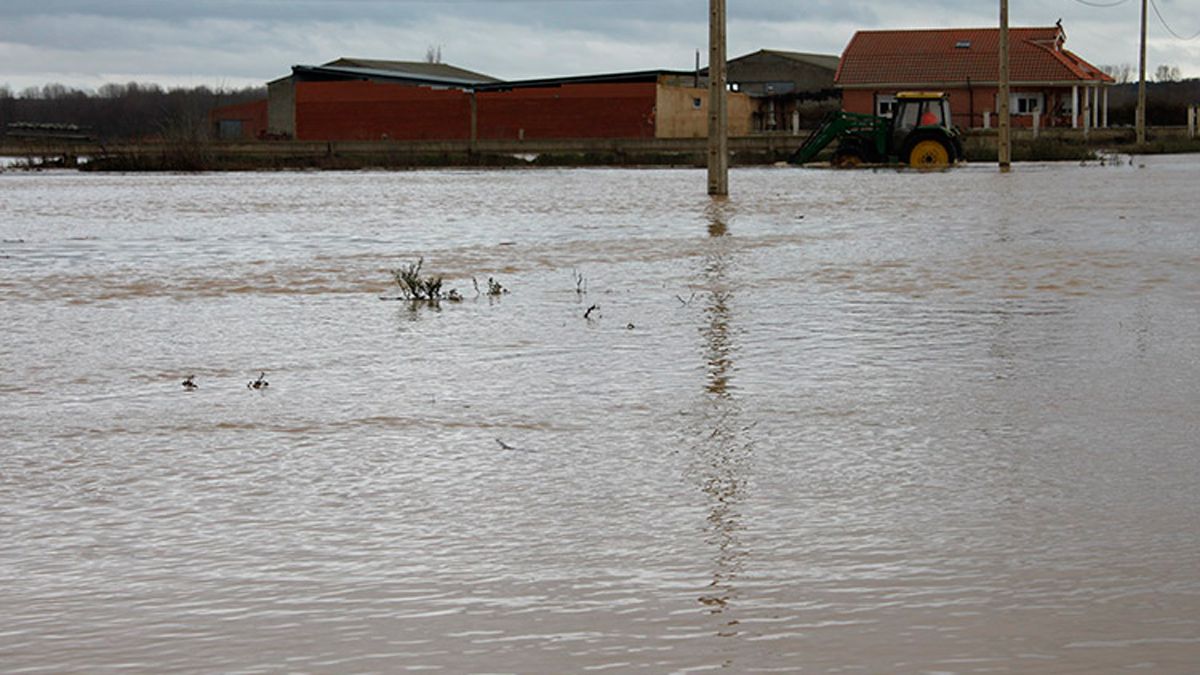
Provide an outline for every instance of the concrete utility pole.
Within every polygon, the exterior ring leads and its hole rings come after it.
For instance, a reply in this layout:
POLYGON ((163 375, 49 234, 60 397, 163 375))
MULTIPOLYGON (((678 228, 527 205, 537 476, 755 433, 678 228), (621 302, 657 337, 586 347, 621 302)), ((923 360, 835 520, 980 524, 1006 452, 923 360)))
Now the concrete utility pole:
POLYGON ((1141 0, 1141 28, 1139 74, 1138 100, 1136 112, 1136 143, 1141 145, 1146 143, 1146 48, 1147 26, 1147 0, 1141 0))
POLYGON ((999 169, 1001 173, 1008 173, 1011 169, 1010 91, 1009 82, 1009 36, 1008 13, 1008 0, 1000 0, 999 74, 999 95, 998 151, 999 169))
POLYGON ((728 130, 726 56, 726 19, 725 0, 710 0, 709 116, 708 137, 708 195, 728 196, 728 130))

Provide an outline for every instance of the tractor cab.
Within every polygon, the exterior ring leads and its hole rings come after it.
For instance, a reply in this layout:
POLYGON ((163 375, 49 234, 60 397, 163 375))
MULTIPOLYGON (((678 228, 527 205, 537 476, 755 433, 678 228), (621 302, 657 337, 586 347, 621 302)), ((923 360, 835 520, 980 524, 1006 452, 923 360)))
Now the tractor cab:
POLYGON ((948 122, 950 115, 948 101, 940 92, 901 92, 896 95, 896 103, 892 117, 893 121, 893 135, 906 135, 918 127, 938 127, 948 122))
POLYGON ((958 132, 952 126, 948 96, 942 92, 911 91, 896 93, 896 102, 890 133, 891 146, 899 161, 915 167, 934 167, 951 165, 963 156, 958 132))

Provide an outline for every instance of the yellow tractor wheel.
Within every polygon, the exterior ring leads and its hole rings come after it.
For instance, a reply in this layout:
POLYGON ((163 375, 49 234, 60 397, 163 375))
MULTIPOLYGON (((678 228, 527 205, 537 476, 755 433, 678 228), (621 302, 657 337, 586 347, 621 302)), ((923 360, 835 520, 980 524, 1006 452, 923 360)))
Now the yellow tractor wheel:
POLYGON ((924 139, 913 145, 908 160, 910 166, 916 168, 942 168, 950 165, 950 153, 946 145, 939 140, 929 139, 924 139))

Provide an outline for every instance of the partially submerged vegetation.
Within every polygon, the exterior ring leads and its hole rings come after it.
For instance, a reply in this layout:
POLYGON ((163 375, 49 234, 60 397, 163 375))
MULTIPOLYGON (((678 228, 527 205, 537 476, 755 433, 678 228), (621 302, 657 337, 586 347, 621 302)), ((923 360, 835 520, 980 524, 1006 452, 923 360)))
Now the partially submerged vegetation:
MULTIPOLYGON (((1095 159, 1098 155, 1098 148, 1081 141, 1047 136, 1037 138, 1017 141, 1012 144, 1012 160, 1017 161, 1081 161, 1095 159)), ((995 137, 974 136, 968 138, 965 143, 965 154, 970 162, 994 162, 998 160, 998 151, 995 137)))
MULTIPOLYGON (((424 260, 422 256, 414 263, 391 270, 392 277, 399 290, 399 296, 382 296, 382 300, 398 300, 418 304, 438 305, 441 301, 456 302, 463 302, 463 297, 456 288, 443 292, 444 280, 443 275, 422 275, 424 260)), ((494 298, 510 293, 499 281, 492 277, 488 277, 486 292, 481 289, 477 280, 472 276, 472 280, 477 296, 486 295, 490 298, 494 298)))
POLYGON ((418 258, 417 262, 391 271, 393 277, 400 290, 400 299, 417 302, 424 302, 435 303, 443 299, 441 290, 443 283, 443 277, 439 275, 423 277, 421 273, 424 258, 418 258))

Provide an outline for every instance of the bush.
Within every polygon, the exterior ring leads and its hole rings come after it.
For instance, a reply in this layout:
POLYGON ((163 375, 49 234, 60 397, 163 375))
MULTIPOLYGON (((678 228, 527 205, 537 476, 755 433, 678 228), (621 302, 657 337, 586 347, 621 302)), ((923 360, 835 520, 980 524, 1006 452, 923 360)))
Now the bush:
POLYGON ((421 277, 421 270, 423 263, 423 258, 419 258, 416 263, 392 271, 393 276, 400 289, 401 297, 406 300, 436 303, 444 298, 441 291, 443 281, 443 276, 437 276, 421 277))

